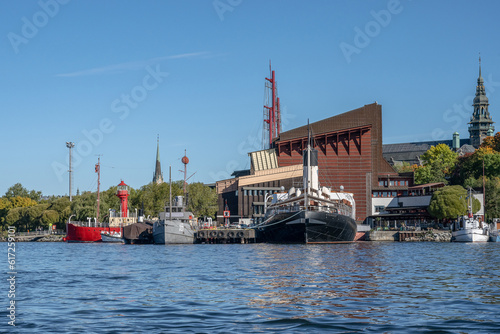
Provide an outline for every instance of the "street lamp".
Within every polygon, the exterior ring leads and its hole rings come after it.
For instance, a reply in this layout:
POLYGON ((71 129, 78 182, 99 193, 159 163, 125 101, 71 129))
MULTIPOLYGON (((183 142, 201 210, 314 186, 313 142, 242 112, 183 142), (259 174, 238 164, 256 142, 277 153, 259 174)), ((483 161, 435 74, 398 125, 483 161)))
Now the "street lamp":
POLYGON ((72 148, 76 145, 72 142, 66 142, 66 147, 69 148, 69 171, 68 169, 69 175, 69 195, 70 203, 72 200, 72 148))

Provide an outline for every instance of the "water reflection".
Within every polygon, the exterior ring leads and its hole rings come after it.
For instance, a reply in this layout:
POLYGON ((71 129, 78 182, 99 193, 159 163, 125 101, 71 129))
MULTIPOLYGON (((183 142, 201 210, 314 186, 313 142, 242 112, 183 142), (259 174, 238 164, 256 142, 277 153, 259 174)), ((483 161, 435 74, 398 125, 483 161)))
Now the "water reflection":
POLYGON ((377 305, 372 302, 380 295, 381 291, 378 287, 384 274, 379 263, 380 259, 369 261, 373 250, 371 247, 354 244, 348 245, 276 245, 263 247, 259 249, 254 273, 255 277, 254 283, 262 288, 262 292, 255 296, 250 296, 248 305, 256 305, 263 308, 275 309, 287 306, 300 314, 294 317, 302 318, 326 316, 337 316, 356 319, 370 319, 374 322, 386 309, 386 305, 377 305))
POLYGON ((448 243, 367 243, 334 245, 266 245, 262 244, 234 245, 142 246, 43 244, 22 244, 18 255, 20 319, 35 332, 101 332, 111 328, 118 332, 150 331, 177 332, 275 332, 334 331, 410 332, 422 330, 435 331, 494 332, 500 329, 497 319, 500 296, 500 246, 496 244, 472 245, 448 243))

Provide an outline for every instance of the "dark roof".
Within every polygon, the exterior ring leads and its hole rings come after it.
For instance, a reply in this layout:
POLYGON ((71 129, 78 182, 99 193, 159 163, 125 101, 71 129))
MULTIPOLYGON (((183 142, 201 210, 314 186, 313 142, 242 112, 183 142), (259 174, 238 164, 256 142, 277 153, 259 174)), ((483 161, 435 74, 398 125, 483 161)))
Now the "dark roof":
POLYGON ((459 155, 463 155, 469 153, 474 153, 476 149, 475 150, 474 146, 467 144, 466 144, 462 146, 457 150, 457 153, 459 153, 459 155))
POLYGON ((439 183, 433 183, 423 184, 415 186, 409 187, 408 190, 414 190, 421 189, 429 187, 435 187, 440 186, 438 187, 443 187, 446 185, 442 182, 437 182, 439 183))
POLYGON ((235 170, 231 175, 231 176, 236 177, 246 176, 251 174, 251 172, 248 168, 248 170, 235 170))
MULTIPOLYGON (((399 161, 406 162, 410 163, 410 165, 419 163, 419 157, 433 146, 436 146, 440 144, 447 144, 451 149, 452 145, 452 140, 442 140, 440 141, 434 141, 416 142, 408 143, 386 144, 383 145, 383 155, 385 160, 392 164, 394 160, 395 161, 399 161)), ((469 139, 460 139, 460 146, 462 147, 469 144, 469 139)))

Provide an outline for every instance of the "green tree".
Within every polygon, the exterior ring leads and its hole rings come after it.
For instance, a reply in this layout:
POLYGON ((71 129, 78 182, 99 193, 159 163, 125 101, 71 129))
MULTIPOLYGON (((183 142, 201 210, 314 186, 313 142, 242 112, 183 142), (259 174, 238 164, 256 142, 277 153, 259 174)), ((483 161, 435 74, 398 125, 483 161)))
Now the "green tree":
POLYGON ((23 212, 24 208, 20 207, 16 208, 11 208, 5 218, 6 224, 6 225, 11 226, 15 226, 18 231, 20 227, 24 225, 24 223, 22 220, 24 214, 23 212))
POLYGON ((215 217, 218 208, 217 205, 217 194, 215 190, 211 188, 200 183, 193 183, 188 185, 189 201, 188 209, 193 212, 197 216, 204 216, 215 217))
POLYGON ((495 151, 500 152, 500 132, 497 132, 494 136, 486 137, 481 144, 480 148, 490 148, 495 151))
POLYGON ((43 223, 42 218, 43 212, 51 205, 46 203, 44 204, 40 204, 27 208, 24 212, 24 219, 28 229, 33 230, 38 227, 43 226, 41 227, 46 227, 43 223))
POLYGON ((415 182, 418 184, 440 182, 448 183, 447 179, 451 174, 458 158, 458 154, 452 151, 448 145, 444 144, 440 144, 436 146, 433 146, 420 157, 423 163, 423 168, 421 167, 415 170, 415 182))
POLYGON ((500 178, 496 177, 488 178, 485 183, 485 210, 487 219, 490 220, 493 218, 500 218, 500 178))
POLYGON ((23 207, 28 207, 32 206, 37 205, 37 202, 31 199, 32 198, 24 197, 17 196, 15 197, 10 198, 10 202, 12 203, 12 208, 23 207))
POLYGON ((487 178, 496 177, 500 177, 500 152, 498 152, 489 147, 481 147, 472 154, 458 159, 456 167, 452 179, 455 184, 465 184, 466 179, 472 178, 477 179, 482 177, 483 173, 483 161, 484 163, 484 173, 487 178))
POLYGON ((2 226, 2 230, 5 223, 5 218, 8 213, 8 211, 12 208, 12 204, 9 199, 8 199, 4 197, 0 198, 0 225, 2 226))
MULTIPOLYGON (((165 183, 157 184, 152 182, 145 186, 141 187, 139 195, 134 197, 134 201, 130 203, 135 207, 140 208, 144 201, 145 214, 146 216, 150 215, 153 217, 157 217, 159 212, 164 210, 164 209, 169 203, 169 184, 165 183)), ((183 195, 183 186, 182 188, 183 181, 176 181, 172 183, 172 200, 175 196, 179 196, 183 195)))
POLYGON ((393 166, 394 170, 399 173, 413 172, 419 167, 416 165, 411 165, 407 162, 403 162, 402 164, 398 164, 393 166))
POLYGON ((21 183, 16 183, 8 189, 5 195, 5 197, 9 199, 15 197, 26 197, 31 199, 35 201, 39 201, 41 199, 42 193, 39 191, 32 190, 30 191, 23 187, 21 183))
MULTIPOLYGON (((446 219, 444 218, 452 219, 456 218, 467 213, 467 191, 461 186, 456 185, 454 186, 447 186, 437 191, 435 191, 431 199, 428 210, 431 215, 432 216, 439 219, 446 219)), ((480 202, 474 198, 473 201, 473 213, 477 212, 480 208, 480 202)))
POLYGON ((435 178, 435 175, 433 175, 432 170, 430 166, 418 166, 414 171, 414 175, 415 183, 418 184, 424 184, 434 182, 435 178))
POLYGON ((57 223, 60 223, 59 216, 58 212, 54 210, 45 210, 44 212, 43 210, 41 217, 40 216, 40 221, 44 227, 48 227, 50 225, 57 225, 57 223))

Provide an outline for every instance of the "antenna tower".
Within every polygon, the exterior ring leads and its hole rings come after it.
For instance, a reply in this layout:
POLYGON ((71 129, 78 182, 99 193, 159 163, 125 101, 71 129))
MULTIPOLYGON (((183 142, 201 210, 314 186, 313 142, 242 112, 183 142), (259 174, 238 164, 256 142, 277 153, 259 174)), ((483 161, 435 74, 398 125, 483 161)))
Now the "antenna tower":
POLYGON ((280 99, 277 96, 277 87, 275 75, 275 71, 271 67, 271 61, 269 65, 270 71, 270 78, 266 78, 265 87, 265 101, 263 115, 264 113, 263 134, 263 143, 264 149, 267 145, 267 138, 269 145, 268 149, 272 147, 273 140, 279 136, 281 131, 280 99))
POLYGON ((69 195, 70 203, 72 200, 72 171, 73 173, 72 166, 72 149, 75 145, 74 142, 66 142, 66 147, 69 148, 69 171, 68 169, 69 175, 69 195))
POLYGON ((95 171, 98 175, 97 186, 97 214, 96 221, 98 224, 99 220, 100 201, 100 156, 102 155, 98 155, 98 162, 95 166, 95 171))

